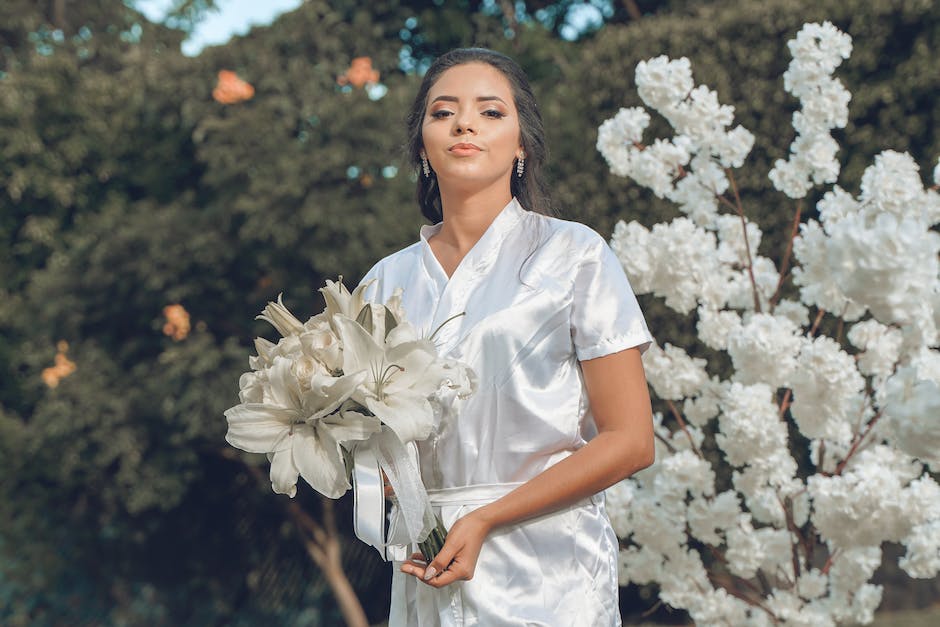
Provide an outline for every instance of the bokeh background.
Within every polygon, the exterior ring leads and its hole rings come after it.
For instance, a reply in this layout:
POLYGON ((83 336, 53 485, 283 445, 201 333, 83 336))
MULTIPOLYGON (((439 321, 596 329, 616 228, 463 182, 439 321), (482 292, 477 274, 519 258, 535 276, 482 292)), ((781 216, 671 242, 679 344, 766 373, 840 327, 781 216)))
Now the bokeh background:
MULTIPOLYGON (((160 23, 151 22, 131 0, 1 0, 0 5, 0 624, 12 625, 341 625, 337 603, 294 510, 266 484, 264 456, 234 454, 225 443, 224 410, 237 403, 237 382, 256 336, 275 333, 253 317, 280 292, 298 316, 320 311, 323 280, 341 275, 352 286, 377 259, 416 240, 422 221, 414 200, 415 171, 401 156, 405 115, 424 70, 435 56, 455 46, 482 45, 509 53, 529 72, 545 121, 550 149, 549 175, 558 212, 609 236, 617 220, 638 220, 648 226, 676 215, 673 207, 633 183, 612 176, 594 147, 597 126, 623 106, 641 105, 633 81, 636 62, 662 54, 690 58, 696 83, 706 83, 758 139, 746 165, 735 174, 747 212, 765 231, 760 254, 781 258, 794 205, 765 178, 775 158, 783 158, 793 137, 789 116, 800 104, 783 91, 782 75, 790 59, 785 44, 805 22, 828 20, 853 37, 853 56, 835 73, 853 94, 848 126, 833 134, 842 147, 840 185, 855 195, 862 170, 882 148, 910 152, 927 176, 940 151, 937 56, 940 45, 940 5, 932 0, 410 1, 307 0, 271 23, 188 57, 180 49, 188 35, 221 0, 177 0, 160 23)), ((352 535, 350 494, 328 505, 303 485, 293 503, 325 529, 334 520, 342 567, 372 624, 387 619, 390 566, 352 535)), ((937 608, 938 581, 913 582, 897 570, 890 545, 875 581, 886 585, 883 610, 937 608)), ((624 621, 684 622, 684 614, 657 605, 655 587, 621 589, 624 621)), ((690 330, 651 297, 641 301, 657 340, 694 345, 690 330)), ((672 135, 666 121, 654 116, 651 137, 672 135)))

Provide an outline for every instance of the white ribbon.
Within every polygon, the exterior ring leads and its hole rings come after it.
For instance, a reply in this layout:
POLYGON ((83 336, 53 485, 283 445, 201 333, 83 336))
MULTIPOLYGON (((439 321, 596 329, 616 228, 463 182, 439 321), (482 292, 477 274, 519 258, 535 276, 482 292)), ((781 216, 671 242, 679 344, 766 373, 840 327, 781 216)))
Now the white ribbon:
POLYGON ((390 559, 387 548, 391 545, 422 542, 436 525, 435 517, 418 469, 417 446, 413 443, 403 444, 391 429, 383 427, 382 431, 357 445, 353 453, 354 529, 357 537, 376 548, 385 562, 390 559), (385 527, 386 520, 384 488, 382 478, 383 469, 391 484, 398 503, 397 514, 387 538, 385 527))

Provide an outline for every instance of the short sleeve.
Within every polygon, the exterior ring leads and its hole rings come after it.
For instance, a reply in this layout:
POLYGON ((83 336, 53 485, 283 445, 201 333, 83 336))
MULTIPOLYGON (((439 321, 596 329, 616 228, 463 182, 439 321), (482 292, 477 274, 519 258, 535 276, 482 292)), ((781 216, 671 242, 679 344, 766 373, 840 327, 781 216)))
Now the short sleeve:
POLYGON ((606 242, 597 234, 597 242, 592 242, 583 260, 578 264, 574 282, 571 316, 571 335, 577 357, 581 361, 592 359, 635 347, 644 353, 652 341, 647 325, 629 281, 619 260, 606 242))

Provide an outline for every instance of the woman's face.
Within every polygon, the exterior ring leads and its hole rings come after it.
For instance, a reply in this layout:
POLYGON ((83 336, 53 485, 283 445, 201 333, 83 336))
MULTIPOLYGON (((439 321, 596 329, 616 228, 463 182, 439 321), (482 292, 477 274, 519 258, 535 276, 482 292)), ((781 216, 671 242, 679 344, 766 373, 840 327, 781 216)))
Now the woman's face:
POLYGON ((523 154, 520 142, 520 126, 510 84, 503 74, 487 63, 472 62, 452 67, 443 73, 429 91, 426 112, 422 127, 423 150, 442 185, 486 187, 504 178, 508 189, 515 159, 523 154))

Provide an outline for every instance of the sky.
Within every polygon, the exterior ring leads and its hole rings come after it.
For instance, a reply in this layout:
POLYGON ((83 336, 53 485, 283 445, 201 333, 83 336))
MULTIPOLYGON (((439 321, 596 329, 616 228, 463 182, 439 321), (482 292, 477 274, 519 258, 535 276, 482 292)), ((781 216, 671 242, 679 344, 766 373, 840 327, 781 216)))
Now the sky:
MULTIPOLYGON (((296 9, 304 0, 218 0, 218 11, 210 12, 196 27, 193 34, 182 43, 182 53, 189 56, 195 56, 206 46, 223 44, 236 34, 245 34, 255 25, 265 25, 270 23, 280 14, 296 9)), ((134 6, 150 20, 156 22, 162 21, 167 11, 173 4, 173 0, 137 0, 134 6)))

